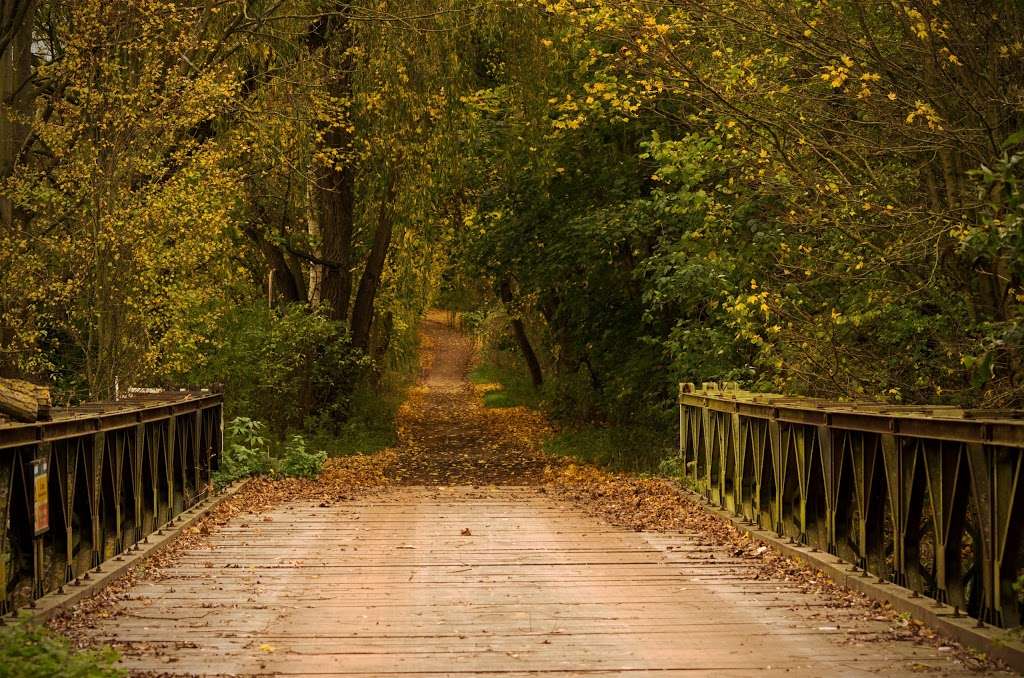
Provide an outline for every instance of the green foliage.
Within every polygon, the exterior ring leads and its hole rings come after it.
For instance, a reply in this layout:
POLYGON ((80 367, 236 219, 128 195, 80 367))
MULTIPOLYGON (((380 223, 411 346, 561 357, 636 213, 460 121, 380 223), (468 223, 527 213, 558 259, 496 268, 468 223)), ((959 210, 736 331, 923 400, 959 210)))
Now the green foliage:
POLYGON ((223 384, 229 416, 243 414, 267 423, 270 434, 280 438, 288 430, 307 429, 345 420, 351 411, 353 387, 369 369, 369 358, 351 347, 347 334, 339 323, 327 319, 320 310, 296 304, 270 309, 261 304, 235 306, 227 311, 209 331, 210 340, 197 348, 193 369, 180 378, 187 383, 223 384))
POLYGON ((0 678, 120 678, 127 675, 127 671, 114 667, 119 655, 111 648, 78 651, 73 648, 69 640, 26 619, 20 619, 0 629, 0 678))
POLYGON ((269 441, 265 436, 266 426, 262 422, 246 417, 236 417, 227 424, 225 447, 220 463, 220 467, 215 475, 215 482, 222 486, 248 476, 268 473, 272 467, 269 441))
MULTIPOLYGON (((275 445, 266 436, 266 425, 260 421, 245 417, 236 417, 230 421, 226 429, 227 437, 226 445, 220 468, 214 477, 217 485, 225 485, 240 479, 254 475, 271 474, 292 477, 315 478, 322 469, 328 455, 326 451, 309 449, 315 446, 310 444, 302 434, 291 434, 282 445, 275 445)), ((325 442, 322 438, 313 442, 320 443, 325 442)))
MULTIPOLYGON (((500 39, 500 64, 488 60, 477 93, 465 99, 475 125, 475 198, 458 251, 466 275, 493 294, 492 308, 523 318, 544 367, 548 405, 557 415, 629 425, 643 419, 669 426, 677 381, 738 381, 748 388, 832 397, 1009 407, 1024 402, 1024 207, 1024 139, 1019 112, 998 93, 1021 86, 1023 70, 995 67, 984 51, 998 44, 1000 64, 1020 61, 1022 23, 1008 6, 987 2, 984 22, 960 3, 943 3, 923 14, 917 2, 893 2, 852 13, 844 3, 775 3, 747 0, 729 3, 729 22, 706 22, 723 10, 714 1, 567 3, 540 1, 541 20, 526 7, 500 39), (927 41, 944 56, 933 64, 919 48, 927 41), (935 66, 937 78, 922 80, 905 75, 935 66), (1003 114, 992 128, 979 101, 1003 114), (503 285, 514 293, 512 302, 497 295, 503 285)), ((485 311, 470 325, 490 340, 485 311)))
POLYGON ((324 450, 314 452, 307 449, 307 442, 301 435, 293 434, 285 444, 282 458, 277 466, 277 470, 281 475, 308 478, 314 478, 320 473, 327 458, 327 454, 324 450))
POLYGON ((682 479, 684 468, 681 457, 675 450, 662 459, 658 464, 657 469, 658 474, 669 478, 678 479, 682 479))
POLYGON ((484 395, 484 406, 494 408, 502 408, 522 406, 531 407, 539 407, 542 398, 518 365, 516 367, 508 366, 508 358, 502 359, 492 356, 492 360, 478 365, 470 372, 469 378, 472 383, 497 385, 497 388, 486 391, 484 395))

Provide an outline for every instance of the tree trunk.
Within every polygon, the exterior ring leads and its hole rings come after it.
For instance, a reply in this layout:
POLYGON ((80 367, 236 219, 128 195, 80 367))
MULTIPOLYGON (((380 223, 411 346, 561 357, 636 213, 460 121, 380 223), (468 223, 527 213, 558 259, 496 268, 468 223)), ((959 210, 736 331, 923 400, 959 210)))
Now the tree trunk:
POLYGON ((389 176, 379 210, 378 223, 369 255, 357 291, 350 324, 353 347, 365 352, 368 350, 374 312, 374 301, 380 282, 392 238, 394 217, 392 204, 394 199, 395 179, 389 176))
MULTIPOLYGON (((0 18, 0 181, 12 174, 27 133, 25 125, 16 118, 30 114, 33 97, 28 81, 31 75, 31 39, 35 7, 35 0, 5 0, 2 4, 2 14, 0 18)), ((0 199, 0 223, 10 231, 14 225, 14 210, 10 200, 0 199)))
POLYGON ((256 227, 245 227, 245 232, 253 242, 257 245, 264 256, 268 266, 273 271, 273 286, 277 295, 287 302, 298 302, 303 300, 303 295, 299 283, 296 279, 287 259, 281 249, 268 241, 256 227))
MULTIPOLYGON (((317 220, 321 235, 321 256, 334 264, 325 267, 320 284, 319 299, 327 305, 329 318, 339 321, 347 320, 352 288, 352 241, 355 213, 355 169, 351 158, 342 157, 321 163, 316 175, 317 220)), ((351 100, 355 62, 350 50, 355 44, 354 29, 342 3, 337 2, 330 5, 331 12, 319 18, 311 28, 307 41, 311 46, 323 48, 323 60, 332 71, 327 84, 327 93, 339 102, 351 100)), ((322 130, 325 150, 342 155, 351 152, 353 139, 344 120, 333 123, 325 123, 322 130)))
POLYGON ((521 318, 515 313, 512 306, 513 298, 510 283, 507 278, 501 281, 499 290, 501 299, 509 315, 513 333, 522 353, 530 374, 531 380, 535 388, 542 386, 543 382, 543 376, 540 364, 530 342, 521 318))
MULTIPOLYGON (((320 284, 319 299, 327 305, 329 318, 340 321, 347 319, 352 289, 351 256, 354 213, 354 170, 347 165, 341 169, 328 168, 321 171, 318 182, 319 222, 321 230, 321 251, 323 259, 335 263, 330 266, 325 266, 320 284)), ((329 132, 324 139, 333 148, 344 147, 344 142, 340 139, 348 134, 329 132)))

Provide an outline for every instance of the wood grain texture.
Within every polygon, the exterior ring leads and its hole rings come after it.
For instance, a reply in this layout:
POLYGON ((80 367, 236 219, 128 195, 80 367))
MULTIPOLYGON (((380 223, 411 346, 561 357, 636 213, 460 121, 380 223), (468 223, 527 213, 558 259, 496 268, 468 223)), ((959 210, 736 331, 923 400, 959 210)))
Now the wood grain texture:
POLYGON ((546 496, 535 487, 476 488, 464 487, 405 487, 330 506, 293 503, 259 516, 240 516, 212 535, 209 548, 188 551, 158 579, 135 585, 120 609, 96 621, 95 638, 121 647, 124 665, 136 671, 199 675, 490 676, 636 676, 789 674, 794 675, 908 675, 928 671, 950 676, 969 673, 937 649, 887 639, 887 623, 864 618, 864 612, 839 609, 784 582, 759 580, 745 563, 704 545, 699 535, 638 533, 617 529, 546 496))

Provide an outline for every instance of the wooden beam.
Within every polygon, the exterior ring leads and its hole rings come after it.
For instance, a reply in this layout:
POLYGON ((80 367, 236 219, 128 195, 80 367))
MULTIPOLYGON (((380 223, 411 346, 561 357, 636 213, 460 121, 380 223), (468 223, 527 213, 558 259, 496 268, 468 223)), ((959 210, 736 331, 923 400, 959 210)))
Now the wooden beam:
POLYGON ((18 421, 27 422, 46 421, 50 419, 51 403, 49 389, 23 381, 11 379, 0 379, 0 412, 18 421))

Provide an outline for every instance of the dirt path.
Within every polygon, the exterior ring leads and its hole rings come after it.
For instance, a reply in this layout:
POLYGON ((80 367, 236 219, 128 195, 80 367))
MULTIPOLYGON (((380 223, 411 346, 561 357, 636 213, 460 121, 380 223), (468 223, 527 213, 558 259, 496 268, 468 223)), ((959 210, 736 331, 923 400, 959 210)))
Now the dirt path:
POLYGON ((542 483, 544 467, 551 461, 535 450, 534 439, 543 425, 538 416, 525 421, 523 414, 487 409, 482 406, 480 396, 466 377, 473 355, 472 343, 466 336, 446 326, 444 313, 431 313, 422 324, 422 336, 429 355, 422 379, 411 391, 399 414, 400 442, 395 476, 399 483, 410 485, 528 485, 542 483))
MULTIPOLYGON (((705 530, 680 521, 672 532, 652 533, 612 526, 585 502, 567 500, 557 485, 543 485, 545 458, 535 450, 537 422, 530 413, 486 410, 464 378, 471 352, 467 341, 433 319, 424 327, 434 360, 402 411, 400 449, 381 457, 399 482, 350 498, 347 490, 298 485, 290 497, 259 513, 239 512, 151 573, 89 612, 89 639, 118 645, 126 667, 148 675, 258 675, 460 677, 758 675, 762 673, 823 676, 969 674, 946 647, 892 640, 892 617, 810 591, 799 578, 767 578, 761 561, 715 544, 705 530)), ((608 491, 597 481, 586 491, 612 515, 643 504, 650 488, 638 484, 630 496, 608 491)), ((649 521, 664 520, 666 508, 651 513, 649 521)), ((327 470, 337 483, 339 468, 327 470)))

